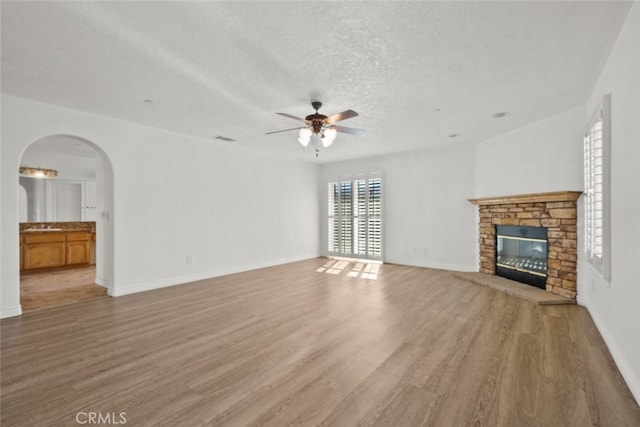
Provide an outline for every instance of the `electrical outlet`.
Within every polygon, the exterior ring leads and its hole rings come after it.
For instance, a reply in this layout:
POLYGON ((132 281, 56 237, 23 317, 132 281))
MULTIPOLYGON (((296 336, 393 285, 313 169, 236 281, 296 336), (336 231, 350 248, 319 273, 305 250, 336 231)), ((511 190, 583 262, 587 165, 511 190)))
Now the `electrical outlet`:
POLYGON ((185 259, 185 265, 191 265, 192 263, 192 257, 190 256, 186 256, 185 259))

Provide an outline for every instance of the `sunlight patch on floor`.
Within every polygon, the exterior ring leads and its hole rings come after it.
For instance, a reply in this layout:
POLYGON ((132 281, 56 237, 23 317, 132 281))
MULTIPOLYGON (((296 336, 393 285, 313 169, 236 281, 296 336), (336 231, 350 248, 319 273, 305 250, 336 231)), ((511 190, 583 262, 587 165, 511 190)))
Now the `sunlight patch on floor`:
POLYGON ((362 274, 361 277, 367 279, 376 280, 379 272, 380 264, 367 264, 365 268, 365 270, 362 274))
POLYGON ((377 280, 378 275, 381 263, 380 262, 356 261, 352 261, 341 259, 330 259, 323 266, 316 269, 317 272, 336 275, 340 274, 347 271, 347 277, 362 278, 372 280, 377 280))
POLYGON ((358 277, 358 276, 364 265, 363 263, 359 262, 354 265, 351 270, 348 274, 348 276, 353 277, 358 277))

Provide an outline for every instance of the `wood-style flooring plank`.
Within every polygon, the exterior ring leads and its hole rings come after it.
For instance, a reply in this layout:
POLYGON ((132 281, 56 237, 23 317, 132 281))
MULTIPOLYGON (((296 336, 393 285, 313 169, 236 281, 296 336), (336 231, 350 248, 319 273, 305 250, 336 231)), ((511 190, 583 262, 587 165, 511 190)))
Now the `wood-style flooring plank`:
POLYGON ((618 371, 602 339, 585 309, 578 306, 539 306, 456 277, 452 272, 389 264, 381 265, 320 258, 115 298, 105 298, 35 311, 1 321, 1 394, 0 421, 2 426, 75 425, 78 412, 125 413, 128 426, 262 426, 307 425, 345 426, 362 425, 401 426, 485 425, 490 426, 640 426, 640 410, 618 371))

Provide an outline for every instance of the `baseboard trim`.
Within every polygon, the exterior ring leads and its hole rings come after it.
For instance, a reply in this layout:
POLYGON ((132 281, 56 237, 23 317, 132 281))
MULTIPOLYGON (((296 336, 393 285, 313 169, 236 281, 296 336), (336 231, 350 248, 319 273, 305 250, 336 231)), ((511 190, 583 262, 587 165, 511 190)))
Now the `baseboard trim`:
POLYGON ((105 287, 109 287, 110 282, 109 279, 99 275, 96 275, 95 280, 96 284, 98 284, 105 287))
POLYGON ((306 255, 287 258, 261 263, 250 264, 194 274, 190 275, 180 276, 162 280, 153 281, 131 285, 123 288, 109 288, 108 293, 110 296, 117 297, 166 287, 179 285, 207 279, 259 269, 301 261, 318 257, 318 255, 306 255))
POLYGON ((640 405, 640 378, 635 377, 628 361, 623 352, 619 347, 615 339, 608 329, 595 309, 591 308, 588 301, 580 298, 579 303, 585 307, 589 313, 609 350, 614 361, 637 403, 640 405))
POLYGON ((402 262, 395 262, 391 261, 389 262, 401 265, 406 265, 418 267, 436 269, 441 270, 445 270, 457 272, 478 272, 478 266, 473 266, 461 265, 442 263, 431 263, 431 262, 415 264, 409 264, 402 262))
POLYGON ((21 306, 16 306, 18 307, 15 307, 3 310, 0 313, 0 319, 19 316, 23 313, 22 312, 21 306))
POLYGON ((577 304, 586 308, 587 308, 587 300, 579 294, 576 297, 576 302, 577 304))

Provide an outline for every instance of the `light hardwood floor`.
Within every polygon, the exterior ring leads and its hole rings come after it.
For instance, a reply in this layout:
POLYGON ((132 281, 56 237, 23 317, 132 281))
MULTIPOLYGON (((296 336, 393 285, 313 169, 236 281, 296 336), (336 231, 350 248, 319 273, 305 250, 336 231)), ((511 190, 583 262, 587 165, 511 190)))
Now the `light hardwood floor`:
POLYGON ((31 312, 2 322, 1 426, 75 425, 78 412, 124 413, 129 426, 265 425, 282 426, 291 424, 337 426, 372 425, 399 426, 640 426, 640 412, 586 310, 579 306, 540 306, 457 278, 450 272, 394 265, 360 266, 321 258, 122 297, 101 299, 31 312))
POLYGON ((20 286, 20 303, 23 311, 63 305, 107 296, 107 289, 95 284, 96 266, 92 265, 68 269, 62 269, 31 273, 21 275, 20 286))

